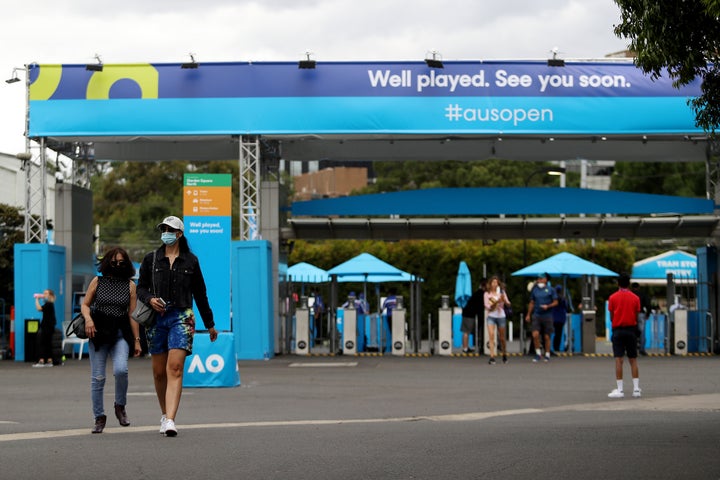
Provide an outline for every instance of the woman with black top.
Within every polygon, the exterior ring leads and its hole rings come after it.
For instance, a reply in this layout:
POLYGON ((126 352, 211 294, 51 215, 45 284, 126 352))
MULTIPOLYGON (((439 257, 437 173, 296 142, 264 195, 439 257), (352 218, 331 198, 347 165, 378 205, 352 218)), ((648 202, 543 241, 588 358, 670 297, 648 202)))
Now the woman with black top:
POLYGON ((183 221, 175 216, 168 216, 157 227, 161 233, 162 246, 145 256, 141 265, 138 283, 138 298, 152 307, 156 313, 153 325, 146 330, 152 362, 154 382, 161 413, 160 433, 170 437, 178 435, 175 420, 181 396, 185 359, 192 351, 195 328, 195 317, 192 309, 194 300, 212 342, 217 339, 213 314, 208 301, 206 287, 198 259, 190 250, 184 231, 183 221))
POLYGON ((129 316, 136 306, 136 285, 132 280, 135 270, 126 251, 120 248, 113 248, 106 253, 100 261, 98 270, 101 275, 94 278, 89 285, 80 309, 85 319, 86 333, 92 344, 89 349, 89 355, 91 367, 91 391, 92 405, 95 423, 92 433, 102 433, 107 419, 104 410, 103 398, 106 373, 106 366, 108 357, 112 359, 115 382, 115 414, 121 426, 130 426, 126 411, 126 405, 128 386, 128 359, 131 344, 134 356, 139 356, 142 352, 139 334, 139 325, 129 316))
MULTIPOLYGON (((462 309, 462 317, 460 329, 462 333, 462 352, 465 354, 475 351, 469 346, 469 336, 476 332, 476 316, 480 322, 484 322, 484 295, 487 281, 484 277, 480 282, 478 289, 473 293, 466 304, 462 309)), ((474 342, 478 345, 482 345, 481 339, 476 338, 474 342)))
POLYGON ((32 367, 53 367, 52 350, 52 339, 54 331, 56 327, 56 315, 54 303, 56 298, 53 290, 47 289, 41 294, 35 294, 36 309, 42 312, 42 319, 40 324, 39 347, 39 361, 32 367), (44 299, 43 305, 40 304, 40 299, 44 299))

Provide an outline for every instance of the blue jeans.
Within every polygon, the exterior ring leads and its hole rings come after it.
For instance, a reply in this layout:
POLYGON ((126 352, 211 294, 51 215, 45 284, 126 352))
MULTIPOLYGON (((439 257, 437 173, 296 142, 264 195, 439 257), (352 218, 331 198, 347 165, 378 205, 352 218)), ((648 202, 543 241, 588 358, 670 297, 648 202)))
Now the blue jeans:
POLYGON ((96 351, 95 347, 90 341, 89 350, 89 356, 91 367, 91 393, 92 405, 94 417, 98 417, 104 414, 104 404, 103 400, 107 360, 110 356, 113 364, 113 374, 115 378, 115 403, 119 405, 126 405, 128 385, 128 366, 129 346, 118 330, 118 336, 114 344, 110 345, 103 345, 96 351))

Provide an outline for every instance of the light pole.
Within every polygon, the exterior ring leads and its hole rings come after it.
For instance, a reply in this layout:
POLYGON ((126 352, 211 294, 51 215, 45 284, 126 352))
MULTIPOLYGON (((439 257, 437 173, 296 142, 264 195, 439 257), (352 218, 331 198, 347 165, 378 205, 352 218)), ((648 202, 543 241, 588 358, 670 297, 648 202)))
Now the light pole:
MULTIPOLYGON (((528 175, 525 179, 524 186, 528 188, 530 180, 537 174, 544 174, 556 176, 566 174, 566 167, 556 167, 552 166, 550 167, 542 167, 535 170, 528 175)), ((523 267, 527 267, 527 239, 525 234, 523 231, 523 267)), ((523 214, 523 229, 525 229, 526 223, 526 214, 523 214)))
POLYGON ((25 180, 24 239, 25 243, 47 243, 47 205, 46 201, 47 191, 47 159, 45 149, 45 137, 39 139, 40 148, 38 157, 33 161, 30 136, 30 100, 31 70, 37 68, 37 64, 31 63, 21 68, 17 67, 13 69, 12 77, 5 82, 9 84, 20 82, 19 73, 24 73, 25 77, 25 151, 17 154, 16 157, 23 162, 23 168, 26 176, 25 180), (32 217, 35 212, 39 212, 38 216, 32 217))

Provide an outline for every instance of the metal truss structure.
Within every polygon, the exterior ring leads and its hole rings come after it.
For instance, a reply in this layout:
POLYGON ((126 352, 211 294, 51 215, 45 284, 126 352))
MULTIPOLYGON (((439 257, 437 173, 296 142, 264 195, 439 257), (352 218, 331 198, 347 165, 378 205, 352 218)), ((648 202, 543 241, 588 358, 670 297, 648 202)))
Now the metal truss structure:
POLYGON ((260 145, 259 138, 255 136, 241 137, 239 156, 239 174, 240 240, 252 240, 260 238, 260 224, 258 220, 260 211, 260 183, 261 179, 260 166, 260 145))

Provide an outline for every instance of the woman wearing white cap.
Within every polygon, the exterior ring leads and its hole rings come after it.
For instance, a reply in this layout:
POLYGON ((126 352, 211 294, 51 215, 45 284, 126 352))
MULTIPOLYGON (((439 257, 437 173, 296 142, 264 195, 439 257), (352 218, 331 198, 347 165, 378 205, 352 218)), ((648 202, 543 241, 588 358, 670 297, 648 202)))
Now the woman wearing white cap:
POLYGON ((157 313, 153 325, 147 329, 149 351, 152 356, 152 365, 155 388, 162 414, 160 432, 170 437, 178 435, 175 420, 182 392, 182 381, 185 359, 192 351, 195 328, 195 320, 192 308, 194 299, 204 325, 209 330, 210 340, 214 342, 217 337, 212 313, 207 296, 206 287, 198 259, 190 250, 184 234, 184 224, 177 216, 168 216, 157 227, 161 232, 162 245, 156 250, 147 254, 141 264, 137 289, 138 299, 150 305, 157 313))

